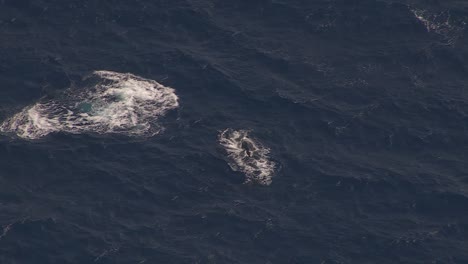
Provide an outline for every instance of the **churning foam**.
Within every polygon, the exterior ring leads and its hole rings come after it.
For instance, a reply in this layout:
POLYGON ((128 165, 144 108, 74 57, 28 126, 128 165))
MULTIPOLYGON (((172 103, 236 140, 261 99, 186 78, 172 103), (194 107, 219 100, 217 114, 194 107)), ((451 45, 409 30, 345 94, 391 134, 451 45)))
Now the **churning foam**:
POLYGON ((161 128, 156 122, 159 117, 163 116, 170 110, 179 107, 178 99, 174 89, 164 86, 153 80, 147 79, 127 73, 120 73, 108 71, 95 71, 92 75, 85 79, 89 83, 80 89, 67 89, 64 93, 53 99, 43 99, 31 106, 25 107, 22 111, 7 119, 0 126, 0 131, 6 133, 14 133, 24 139, 37 139, 54 132, 64 132, 76 134, 87 133, 115 133, 136 136, 154 135, 160 132, 161 128))
POLYGON ((256 140, 249 136, 249 131, 245 130, 237 130, 227 129, 219 134, 219 141, 226 151, 228 156, 230 167, 235 171, 243 172, 246 176, 246 183, 250 182, 254 182, 265 185, 269 185, 271 184, 276 165, 269 157, 270 149, 264 146, 256 140))

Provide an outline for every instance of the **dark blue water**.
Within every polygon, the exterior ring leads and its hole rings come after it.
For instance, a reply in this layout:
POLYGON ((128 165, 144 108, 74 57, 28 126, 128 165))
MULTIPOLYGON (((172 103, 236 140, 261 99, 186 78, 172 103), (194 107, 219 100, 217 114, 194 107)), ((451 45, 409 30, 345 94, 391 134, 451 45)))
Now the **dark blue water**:
MULTIPOLYGON (((132 135, 127 128, 109 133, 96 129, 73 130, 63 125, 64 116, 50 126, 57 130, 36 138, 25 138, 15 129, 2 133, 0 140, 0 264, 171 263, 360 263, 468 263, 468 29, 468 1, 374 0, 154 0, 63 1, 55 0, 0 0, 0 120, 5 123, 16 114, 41 102, 55 102, 78 109, 79 113, 93 113, 95 105, 83 101, 76 95, 94 87, 85 80, 93 71, 102 70, 133 74, 175 89, 179 105, 152 119, 151 125, 159 128, 155 135, 132 135), (232 169, 232 161, 218 141, 220 133, 228 128, 244 131, 269 151, 268 158, 276 165, 270 184, 246 183, 246 172, 232 169)), ((114 103, 128 103, 128 99, 104 97, 114 103)), ((139 111, 144 107, 137 104, 132 110, 139 111)))

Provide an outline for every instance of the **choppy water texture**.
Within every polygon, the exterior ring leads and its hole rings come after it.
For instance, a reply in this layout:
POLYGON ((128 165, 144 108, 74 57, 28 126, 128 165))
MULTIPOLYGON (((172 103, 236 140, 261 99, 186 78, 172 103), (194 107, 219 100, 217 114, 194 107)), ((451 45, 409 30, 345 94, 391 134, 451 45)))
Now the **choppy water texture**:
POLYGON ((258 0, 141 0, 137 1, 47 0, 2 0, 0 6, 0 264, 9 264, 266 263, 381 264, 409 263, 468 264, 468 117, 468 53, 467 38, 468 4, 463 1, 389 0, 296 0, 280 1, 258 0))

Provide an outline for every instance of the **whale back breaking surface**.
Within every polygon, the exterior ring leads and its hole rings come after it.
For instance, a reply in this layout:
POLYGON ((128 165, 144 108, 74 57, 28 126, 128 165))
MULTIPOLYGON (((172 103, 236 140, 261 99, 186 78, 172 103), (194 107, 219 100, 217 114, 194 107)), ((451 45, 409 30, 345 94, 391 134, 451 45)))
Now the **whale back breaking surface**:
POLYGON ((270 185, 275 171, 276 165, 270 158, 270 149, 261 144, 259 141, 251 137, 249 130, 240 130, 226 129, 219 134, 219 142, 225 151, 228 159, 228 163, 233 170, 244 173, 246 178, 245 182, 248 183, 252 182, 264 185, 270 185))

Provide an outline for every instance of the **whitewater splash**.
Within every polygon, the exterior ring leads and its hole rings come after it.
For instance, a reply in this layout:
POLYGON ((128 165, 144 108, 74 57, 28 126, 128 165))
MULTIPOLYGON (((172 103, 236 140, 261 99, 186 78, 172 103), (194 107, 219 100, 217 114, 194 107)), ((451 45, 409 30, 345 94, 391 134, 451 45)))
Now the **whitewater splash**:
POLYGON ((269 157, 270 149, 267 148, 254 139, 249 136, 249 131, 245 130, 237 130, 227 129, 219 134, 219 143, 223 146, 227 153, 230 167, 235 171, 243 172, 246 176, 246 183, 255 182, 264 185, 271 185, 273 175, 275 171, 276 165, 269 157))
POLYGON ((84 81, 88 83, 81 89, 67 89, 64 93, 53 99, 42 99, 34 105, 26 107, 21 111, 3 122, 0 126, 0 131, 6 133, 14 133, 21 138, 30 139, 37 139, 54 132, 63 132, 76 134, 87 133, 114 133, 132 136, 151 136, 160 132, 162 128, 155 122, 169 111, 179 106, 178 99, 174 89, 164 86, 153 80, 147 79, 127 73, 120 73, 108 71, 96 71, 84 81))

